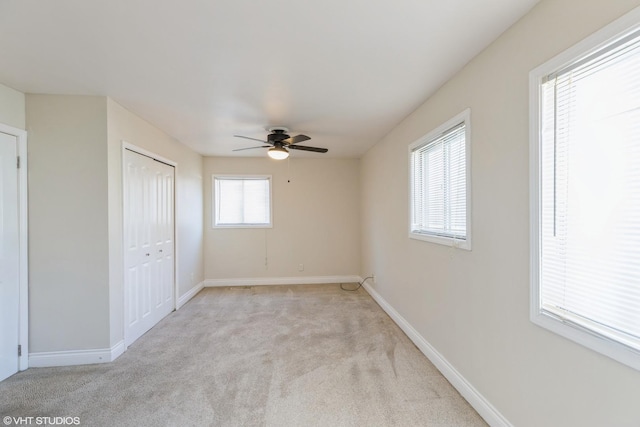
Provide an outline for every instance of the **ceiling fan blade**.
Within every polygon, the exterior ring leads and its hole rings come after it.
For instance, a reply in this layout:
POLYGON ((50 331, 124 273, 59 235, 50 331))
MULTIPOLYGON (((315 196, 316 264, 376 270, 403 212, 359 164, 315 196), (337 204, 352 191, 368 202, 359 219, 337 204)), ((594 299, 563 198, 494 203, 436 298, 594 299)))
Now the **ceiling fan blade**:
POLYGON ((281 142, 288 144, 294 144, 312 139, 308 136, 300 134, 283 140, 281 142))
POLYGON ((260 146, 244 148, 237 149, 231 150, 234 151, 240 151, 253 149, 260 148, 269 148, 272 146, 266 145, 264 146, 260 146))
POLYGON ((315 152, 324 153, 328 152, 328 149, 324 148, 311 147, 307 146, 293 145, 289 145, 285 148, 307 151, 315 152))
POLYGON ((251 140, 257 141, 263 143, 268 143, 268 141, 265 141, 260 139, 249 137, 244 136, 240 135, 234 135, 234 137, 236 137, 251 140))

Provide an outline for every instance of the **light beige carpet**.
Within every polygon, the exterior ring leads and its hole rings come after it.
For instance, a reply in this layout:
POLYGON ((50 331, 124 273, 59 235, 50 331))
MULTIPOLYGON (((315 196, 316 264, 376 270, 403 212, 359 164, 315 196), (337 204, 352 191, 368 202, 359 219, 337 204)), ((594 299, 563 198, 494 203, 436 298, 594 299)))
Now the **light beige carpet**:
POLYGON ((0 383, 0 417, 78 416, 82 425, 95 426, 475 426, 486 425, 480 417, 369 296, 364 290, 344 292, 336 285, 302 285, 228 288, 207 288, 180 310, 171 314, 129 348, 120 358, 109 364, 54 368, 35 368, 19 373, 0 383))

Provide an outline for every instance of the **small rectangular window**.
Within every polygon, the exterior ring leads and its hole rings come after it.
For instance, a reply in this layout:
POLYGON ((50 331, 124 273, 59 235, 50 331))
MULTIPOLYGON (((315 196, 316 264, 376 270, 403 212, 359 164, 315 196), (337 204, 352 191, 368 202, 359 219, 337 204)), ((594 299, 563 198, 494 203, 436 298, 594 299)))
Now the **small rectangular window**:
POLYGON ((470 249, 469 219, 470 215, 469 202, 469 109, 414 143, 409 147, 410 159, 410 224, 409 237, 463 248, 470 249))
POLYGON ((613 26, 601 31, 575 48, 533 71, 530 76, 532 95, 531 184, 532 299, 531 319, 535 323, 640 370, 640 32, 637 27, 611 36, 613 26))
POLYGON ((267 228, 272 226, 271 215, 271 176, 213 176, 213 186, 214 214, 213 227, 231 227, 246 228, 250 227, 267 228))

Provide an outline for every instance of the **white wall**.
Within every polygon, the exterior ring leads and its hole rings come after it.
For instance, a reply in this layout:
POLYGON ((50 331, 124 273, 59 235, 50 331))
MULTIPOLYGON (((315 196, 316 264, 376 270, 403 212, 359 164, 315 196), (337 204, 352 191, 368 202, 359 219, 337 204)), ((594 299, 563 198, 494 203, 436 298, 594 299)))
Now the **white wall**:
POLYGON ((362 158, 362 275, 374 272, 377 276, 376 290, 490 402, 515 426, 637 426, 640 421, 640 372, 634 370, 536 326, 529 321, 529 265, 528 72, 639 4, 637 0, 544 0, 477 57, 362 158), (408 238, 408 145, 458 113, 470 106, 472 132, 473 250, 468 252, 408 238))
POLYGON ((175 189, 176 211, 176 279, 178 286, 178 298, 188 292, 204 280, 203 255, 203 161, 201 156, 139 117, 130 112, 111 99, 107 99, 108 118, 109 182, 109 243, 111 280, 110 285, 111 315, 111 346, 123 339, 123 306, 124 302, 123 287, 122 259, 122 140, 130 143, 177 163, 175 189))
POLYGON ((204 280, 203 253, 202 157, 106 97, 46 95, 26 95, 26 119, 29 136, 29 199, 30 353, 112 349, 123 340, 123 328, 122 218, 122 139, 176 162, 176 192, 177 264, 176 279, 179 286, 178 298, 204 280))
POLYGON ((205 188, 205 279, 308 277, 358 275, 360 262, 359 235, 359 159, 298 158, 282 161, 270 160, 265 153, 261 158, 241 158, 211 157, 205 158, 204 176, 205 188), (273 200, 273 229, 212 229, 212 191, 211 178, 212 174, 264 174, 273 176, 272 196, 273 200), (298 271, 299 264, 304 264, 304 271, 298 271))
POLYGON ((0 123, 14 127, 14 128, 25 129, 25 117, 26 113, 25 106, 25 95, 22 93, 6 86, 0 84, 0 123))
POLYGON ((26 95, 26 118, 29 141, 29 257, 30 353, 109 348, 109 305, 107 163, 107 132, 106 98, 86 96, 26 95))

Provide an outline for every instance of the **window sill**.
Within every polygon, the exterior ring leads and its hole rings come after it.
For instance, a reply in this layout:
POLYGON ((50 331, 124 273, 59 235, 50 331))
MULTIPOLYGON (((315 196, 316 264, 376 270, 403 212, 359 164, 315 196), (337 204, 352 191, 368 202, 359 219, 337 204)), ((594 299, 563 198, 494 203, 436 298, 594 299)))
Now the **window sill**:
POLYGON ((268 229, 273 228, 273 224, 224 224, 222 225, 213 225, 212 228, 215 229, 268 229))
POLYGON ((587 329, 571 323, 565 322, 544 311, 532 309, 530 318, 531 322, 545 329, 583 346, 637 370, 640 370, 640 352, 617 341, 608 338, 587 329))
POLYGON ((469 239, 465 240, 454 239, 449 237, 439 236, 430 234, 418 233, 411 231, 409 233, 409 238, 417 240, 425 241, 442 245, 466 250, 471 251, 471 243, 469 239))

